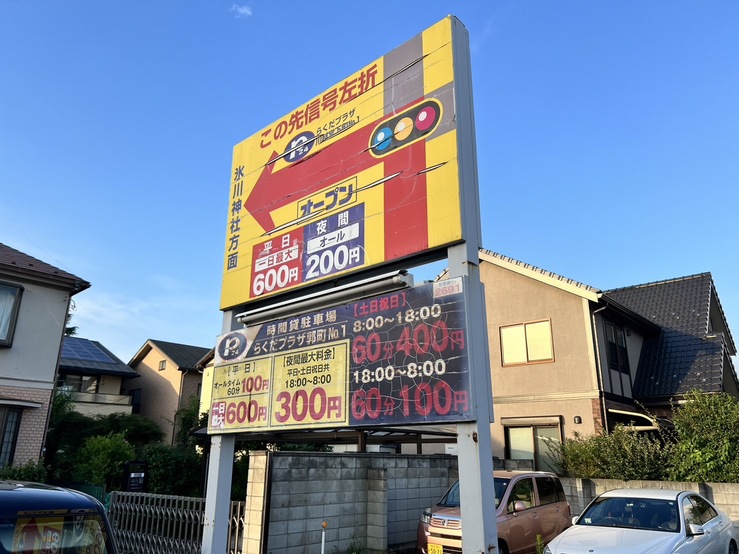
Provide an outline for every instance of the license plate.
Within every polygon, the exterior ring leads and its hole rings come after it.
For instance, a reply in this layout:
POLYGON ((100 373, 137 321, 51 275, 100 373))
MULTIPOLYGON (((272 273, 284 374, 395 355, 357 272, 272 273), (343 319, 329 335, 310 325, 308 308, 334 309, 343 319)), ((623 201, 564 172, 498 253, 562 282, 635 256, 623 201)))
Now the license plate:
POLYGON ((428 544, 428 554, 443 554, 443 546, 441 545, 432 544, 428 544))

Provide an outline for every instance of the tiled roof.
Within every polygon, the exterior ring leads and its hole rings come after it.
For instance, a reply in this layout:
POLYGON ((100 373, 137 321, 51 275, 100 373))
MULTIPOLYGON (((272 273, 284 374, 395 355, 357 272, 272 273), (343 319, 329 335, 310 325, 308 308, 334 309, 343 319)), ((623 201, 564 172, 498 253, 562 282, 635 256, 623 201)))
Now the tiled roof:
POLYGON ((487 249, 480 249, 480 254, 484 256, 485 255, 508 263, 563 283, 571 285, 595 293, 599 293, 599 290, 587 284, 579 282, 575 280, 518 260, 487 249))
POLYGON ((0 243, 0 273, 23 275, 30 277, 39 278, 49 281, 56 281, 71 289, 73 295, 90 287, 90 283, 70 273, 14 249, 4 244, 0 243))
POLYGON ((663 330, 658 337, 645 341, 634 385, 634 396, 638 398, 653 397, 670 397, 684 394, 696 388, 709 392, 719 392, 723 390, 724 337, 708 335, 711 304, 714 294, 714 285, 710 272, 690 276, 611 290, 603 294, 660 326, 663 330))
POLYGON ((128 378, 134 378, 140 375, 113 354, 99 342, 77 337, 65 336, 63 340, 62 351, 59 368, 61 372, 70 374, 95 375, 110 375, 128 378))
POLYGON ((155 345, 166 355, 179 366, 179 370, 195 370, 199 361, 209 352, 209 348, 188 345, 150 339, 150 342, 155 345))

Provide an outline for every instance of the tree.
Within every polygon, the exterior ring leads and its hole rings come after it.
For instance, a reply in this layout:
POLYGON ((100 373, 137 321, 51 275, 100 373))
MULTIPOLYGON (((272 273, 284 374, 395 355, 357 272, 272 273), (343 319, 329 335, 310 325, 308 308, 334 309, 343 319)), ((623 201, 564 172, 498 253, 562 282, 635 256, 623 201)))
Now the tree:
POLYGON ((73 326, 69 324, 73 315, 72 312, 77 308, 73 300, 70 303, 69 311, 67 313, 65 319, 65 329, 64 336, 72 336, 76 335, 78 330, 78 326, 73 326))
POLYGON ((739 402, 727 393, 711 394, 698 391, 693 391, 686 395, 686 403, 673 409, 673 419, 677 440, 676 452, 672 460, 669 476, 672 480, 703 482, 739 482, 739 402))

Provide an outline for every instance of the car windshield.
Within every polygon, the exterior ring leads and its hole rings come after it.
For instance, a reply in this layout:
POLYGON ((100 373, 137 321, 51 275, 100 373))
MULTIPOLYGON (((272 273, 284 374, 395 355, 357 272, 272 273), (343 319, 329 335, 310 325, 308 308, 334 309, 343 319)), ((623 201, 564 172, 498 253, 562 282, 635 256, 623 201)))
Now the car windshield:
POLYGON ((650 499, 627 497, 602 497, 595 500, 580 517, 576 523, 580 525, 642 529, 669 532, 678 532, 680 528, 677 502, 672 500, 650 499))
MULTIPOLYGON (((446 507, 460 507, 460 498, 459 481, 456 481, 440 501, 438 505, 446 507)), ((510 482, 510 479, 494 477, 495 501, 495 507, 498 507, 500 500, 503 496, 510 482)))

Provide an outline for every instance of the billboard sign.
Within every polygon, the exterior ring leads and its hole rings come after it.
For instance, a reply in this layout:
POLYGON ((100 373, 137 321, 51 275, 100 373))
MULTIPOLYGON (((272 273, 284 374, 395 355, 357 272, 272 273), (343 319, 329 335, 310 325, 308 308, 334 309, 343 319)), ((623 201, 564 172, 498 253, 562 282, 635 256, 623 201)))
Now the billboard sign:
POLYGON ((464 279, 460 277, 389 293, 237 330, 219 337, 216 349, 209 427, 209 433, 225 433, 289 429, 354 427, 468 421, 474 417, 470 388, 464 279))
POLYGON ((463 241, 457 135, 455 56, 468 55, 453 39, 453 20, 450 16, 307 102, 234 147, 223 266, 221 309, 226 309, 364 269, 412 257, 463 241))

